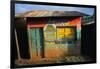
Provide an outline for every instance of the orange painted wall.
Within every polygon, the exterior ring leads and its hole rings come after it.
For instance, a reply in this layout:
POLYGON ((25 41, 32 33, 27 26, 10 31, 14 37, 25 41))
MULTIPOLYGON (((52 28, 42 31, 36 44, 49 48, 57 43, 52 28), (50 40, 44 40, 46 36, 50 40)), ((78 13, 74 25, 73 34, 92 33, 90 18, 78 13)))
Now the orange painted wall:
POLYGON ((70 25, 73 26, 78 26, 76 25, 81 23, 80 22, 81 18, 79 17, 80 18, 76 18, 70 21, 70 25))

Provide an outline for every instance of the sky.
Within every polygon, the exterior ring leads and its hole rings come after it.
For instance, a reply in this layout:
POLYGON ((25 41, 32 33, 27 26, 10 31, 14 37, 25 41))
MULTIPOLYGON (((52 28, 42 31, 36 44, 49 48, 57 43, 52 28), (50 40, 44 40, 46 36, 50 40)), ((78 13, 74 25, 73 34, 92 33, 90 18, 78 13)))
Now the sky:
POLYGON ((15 13, 23 13, 28 11, 37 10, 43 10, 56 11, 78 11, 89 15, 93 15, 94 11, 94 8, 90 8, 78 7, 71 7, 67 6, 69 7, 65 6, 67 7, 63 6, 56 6, 42 5, 28 4, 15 4, 15 13))

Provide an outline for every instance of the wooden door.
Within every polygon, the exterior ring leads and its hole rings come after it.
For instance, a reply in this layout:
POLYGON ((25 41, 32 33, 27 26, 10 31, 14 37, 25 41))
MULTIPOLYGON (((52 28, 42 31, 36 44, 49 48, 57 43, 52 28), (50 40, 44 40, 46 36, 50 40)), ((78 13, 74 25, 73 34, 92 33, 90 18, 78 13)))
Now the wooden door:
POLYGON ((44 45, 43 40, 44 42, 43 37, 43 28, 32 28, 29 30, 30 36, 29 34, 30 39, 29 39, 31 43, 30 45, 31 45, 32 58, 36 60, 38 60, 42 58, 43 56, 44 58, 44 47, 43 49, 44 45))

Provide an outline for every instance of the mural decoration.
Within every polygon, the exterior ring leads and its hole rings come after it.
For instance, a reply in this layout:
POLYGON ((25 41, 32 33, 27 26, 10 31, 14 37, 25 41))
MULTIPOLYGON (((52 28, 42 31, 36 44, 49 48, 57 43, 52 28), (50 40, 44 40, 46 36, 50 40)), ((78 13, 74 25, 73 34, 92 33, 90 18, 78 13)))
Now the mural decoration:
POLYGON ((17 4, 16 2, 15 7, 15 34, 16 52, 17 54, 15 60, 15 64, 19 66, 28 65, 38 65, 45 64, 62 63, 66 63, 81 62, 92 61, 92 59, 87 59, 90 58, 90 57, 86 55, 86 56, 83 55, 81 49, 82 51, 81 42, 81 32, 84 19, 84 18, 88 17, 93 17, 93 15, 94 9, 92 8, 71 7, 65 7, 52 6, 56 9, 52 9, 51 6, 46 5, 40 6, 42 5, 38 5, 30 4, 32 5, 26 4, 17 4), (87 13, 86 11, 87 9, 87 13), (40 7, 42 8, 39 8, 40 7), (24 9, 21 9, 22 8, 24 9), (68 9, 69 8, 71 9, 68 9))

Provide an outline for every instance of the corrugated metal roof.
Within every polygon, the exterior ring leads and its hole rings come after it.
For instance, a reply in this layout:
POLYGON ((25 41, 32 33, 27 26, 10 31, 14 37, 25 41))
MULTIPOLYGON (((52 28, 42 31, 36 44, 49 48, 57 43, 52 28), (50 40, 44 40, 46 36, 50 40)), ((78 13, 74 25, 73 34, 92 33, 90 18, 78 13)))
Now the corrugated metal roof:
POLYGON ((80 12, 74 11, 54 11, 40 10, 37 10, 33 11, 29 11, 24 13, 16 14, 15 13, 15 17, 45 17, 58 16, 88 16, 88 15, 80 12))

